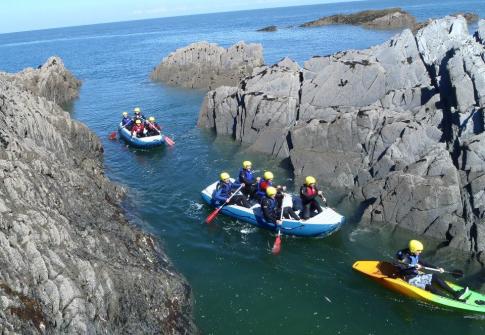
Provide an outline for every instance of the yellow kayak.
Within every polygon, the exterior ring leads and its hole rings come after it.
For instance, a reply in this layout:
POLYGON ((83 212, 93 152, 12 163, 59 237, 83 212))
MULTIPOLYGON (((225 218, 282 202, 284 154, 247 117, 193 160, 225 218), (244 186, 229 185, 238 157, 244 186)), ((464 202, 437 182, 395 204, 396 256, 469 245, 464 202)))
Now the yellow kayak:
MULTIPOLYGON (((379 283, 390 289, 398 292, 412 298, 446 307, 451 308, 469 311, 485 313, 485 295, 474 291, 469 290, 471 292, 464 301, 457 300, 452 298, 435 294, 409 284, 404 280, 398 277, 398 269, 392 264, 388 262, 378 261, 358 261, 353 264, 353 269, 363 273, 379 283)), ((453 283, 447 282, 454 290, 459 291, 462 287, 453 283)))

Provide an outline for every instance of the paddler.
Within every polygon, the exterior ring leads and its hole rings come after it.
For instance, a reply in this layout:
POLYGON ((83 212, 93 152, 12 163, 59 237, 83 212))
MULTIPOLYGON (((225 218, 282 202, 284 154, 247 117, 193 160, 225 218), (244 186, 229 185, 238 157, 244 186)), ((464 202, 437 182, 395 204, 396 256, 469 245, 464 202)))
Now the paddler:
POLYGON ((300 191, 300 196, 302 203, 303 209, 301 217, 305 220, 317 214, 322 212, 322 209, 316 198, 320 196, 325 203, 326 201, 323 195, 322 191, 318 190, 316 186, 316 179, 312 176, 307 176, 305 179, 305 183, 301 186, 300 191))
POLYGON ((400 274, 405 281, 414 286, 429 291, 434 294, 439 294, 439 291, 433 284, 452 295, 455 299, 460 300, 467 298, 470 293, 470 291, 468 287, 462 290, 456 291, 452 288, 444 281, 435 274, 426 274, 421 271, 424 267, 436 268, 439 272, 443 273, 444 272, 443 268, 438 268, 420 259, 420 255, 424 248, 423 244, 417 240, 409 240, 408 247, 397 252, 396 256, 399 262, 397 265, 399 269, 400 274))
POLYGON ((258 184, 260 177, 256 178, 252 172, 252 163, 249 161, 245 161, 242 163, 242 167, 239 172, 239 182, 245 184, 245 187, 242 188, 242 192, 248 199, 253 198, 257 188, 257 182, 258 184))
POLYGON ((220 175, 220 180, 217 185, 213 195, 213 201, 215 206, 221 206, 224 202, 230 205, 233 204, 244 207, 249 208, 250 204, 244 195, 237 194, 231 197, 233 190, 239 188, 242 184, 244 188, 244 183, 232 182, 231 183, 230 176, 227 172, 222 172, 220 175))

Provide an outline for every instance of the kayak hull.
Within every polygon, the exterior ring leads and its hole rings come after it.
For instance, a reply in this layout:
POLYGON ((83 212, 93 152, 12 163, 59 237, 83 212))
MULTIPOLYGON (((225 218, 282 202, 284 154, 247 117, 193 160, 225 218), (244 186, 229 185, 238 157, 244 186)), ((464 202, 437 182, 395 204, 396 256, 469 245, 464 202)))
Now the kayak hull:
MULTIPOLYGON (((280 229, 281 233, 285 235, 308 237, 322 237, 327 236, 338 230, 345 221, 344 217, 328 207, 325 207, 321 213, 305 221, 301 221, 289 219, 283 219, 280 229)), ((236 219, 250 224, 260 228, 276 231, 276 225, 265 221, 259 204, 254 204, 250 209, 235 205, 227 205, 222 208, 221 213, 236 219)), ((212 196, 218 182, 214 182, 202 191, 202 197, 209 205, 213 206, 212 196)), ((291 206, 292 199, 288 196, 284 196, 284 206, 291 206)))
POLYGON ((163 134, 152 136, 139 138, 135 136, 131 136, 131 134, 129 130, 125 128, 120 125, 118 129, 121 138, 126 141, 130 145, 139 148, 151 148, 160 146, 165 143, 164 135, 163 134))
MULTIPOLYGON (((481 313, 485 313, 485 295, 478 292, 472 291, 463 302, 450 297, 438 295, 417 287, 411 285, 397 276, 398 271, 395 266, 388 262, 374 261, 358 261, 353 264, 353 269, 368 276, 380 284, 390 289, 412 298, 444 307, 454 309, 481 313)), ((453 283, 447 282, 456 292, 464 288, 453 283)))

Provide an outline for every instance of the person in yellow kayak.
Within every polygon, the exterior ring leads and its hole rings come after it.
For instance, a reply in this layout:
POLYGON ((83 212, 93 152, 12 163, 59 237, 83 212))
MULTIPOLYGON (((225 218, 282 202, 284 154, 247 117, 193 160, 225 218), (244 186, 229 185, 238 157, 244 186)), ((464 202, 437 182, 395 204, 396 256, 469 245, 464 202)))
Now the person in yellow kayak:
POLYGON ((396 255, 398 262, 397 266, 401 277, 410 284, 414 286, 431 292, 431 293, 440 295, 440 293, 436 286, 449 293, 457 300, 463 300, 471 293, 468 287, 462 290, 458 291, 453 290, 447 283, 435 274, 426 274, 419 270, 423 270, 423 267, 428 267, 437 269, 442 273, 445 271, 441 268, 436 267, 420 259, 420 256, 424 248, 423 244, 417 240, 410 240, 408 244, 408 248, 403 249, 398 251, 396 255))

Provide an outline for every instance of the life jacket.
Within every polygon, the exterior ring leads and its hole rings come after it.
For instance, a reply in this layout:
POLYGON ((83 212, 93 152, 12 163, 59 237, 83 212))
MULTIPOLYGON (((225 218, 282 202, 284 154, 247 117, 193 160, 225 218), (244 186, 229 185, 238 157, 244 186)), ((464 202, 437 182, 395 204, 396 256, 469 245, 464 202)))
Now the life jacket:
POLYGON ((308 186, 306 187, 306 191, 309 196, 313 196, 317 194, 317 192, 315 188, 308 186))
POLYGON ((252 184, 254 181, 254 176, 250 170, 248 170, 241 168, 239 174, 240 177, 239 180, 241 183, 245 183, 247 181, 242 180, 241 175, 244 175, 244 178, 249 182, 252 184))
POLYGON ((132 122, 132 119, 128 117, 123 117, 121 122, 122 126, 124 126, 132 122))
POLYGON ((409 249, 404 249, 397 252, 396 257, 399 261, 397 265, 400 270, 400 274, 407 280, 419 274, 417 267, 419 260, 419 255, 414 255, 416 254, 411 253, 409 249))
POLYGON ((272 197, 264 196, 261 200, 261 204, 260 202, 262 213, 263 211, 263 217, 264 217, 266 221, 275 223, 274 222, 278 219, 276 212, 277 205, 276 200, 271 198, 272 197))
POLYGON ((232 182, 226 183, 222 182, 224 181, 219 181, 214 192, 213 196, 213 200, 216 205, 218 205, 225 201, 231 196, 232 192, 232 182))
POLYGON ((140 125, 135 124, 132 128, 132 133, 134 133, 138 134, 143 132, 144 128, 143 124, 138 124, 140 125))
POLYGON ((265 196, 266 195, 266 191, 267 187, 272 186, 272 181, 261 179, 258 184, 257 187, 257 191, 256 193, 261 196, 265 196))

